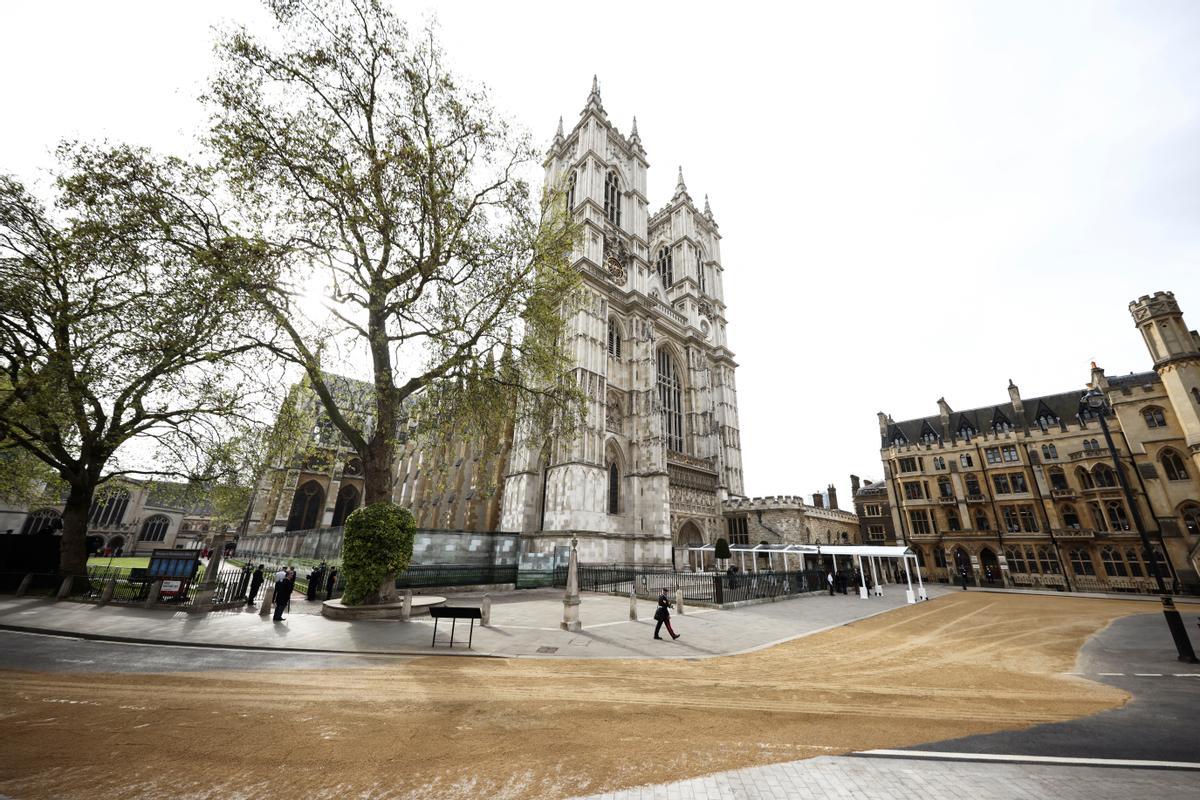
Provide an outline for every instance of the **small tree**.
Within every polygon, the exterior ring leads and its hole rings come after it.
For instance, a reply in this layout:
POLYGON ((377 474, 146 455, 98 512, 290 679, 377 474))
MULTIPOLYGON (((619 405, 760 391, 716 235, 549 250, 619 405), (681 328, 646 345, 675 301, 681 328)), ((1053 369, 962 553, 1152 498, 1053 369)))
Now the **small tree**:
POLYGON ((210 189, 205 172, 177 160, 157 158, 140 149, 63 146, 54 211, 50 211, 13 178, 0 175, 0 451, 18 449, 46 465, 65 485, 60 571, 76 575, 86 572, 86 539, 89 511, 98 487, 115 478, 138 475, 188 478, 210 474, 212 444, 222 438, 224 423, 249 409, 261 371, 243 360, 254 347, 240 333, 257 325, 252 307, 229 276, 260 275, 270 259, 265 249, 230 229, 210 189))
POLYGON ((343 600, 346 606, 379 603, 381 585, 387 580, 394 580, 394 576, 408 568, 411 559, 416 528, 415 520, 410 511, 392 503, 377 503, 357 509, 346 520, 344 532, 342 563, 345 585, 343 600))

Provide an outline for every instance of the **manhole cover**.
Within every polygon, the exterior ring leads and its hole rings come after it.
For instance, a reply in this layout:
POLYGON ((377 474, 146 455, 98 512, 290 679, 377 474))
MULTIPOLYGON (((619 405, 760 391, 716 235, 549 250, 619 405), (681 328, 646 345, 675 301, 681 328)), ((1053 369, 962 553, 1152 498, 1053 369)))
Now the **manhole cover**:
POLYGON ((542 646, 537 648, 537 653, 546 654, 551 654, 556 653, 559 648, 558 647, 542 646))

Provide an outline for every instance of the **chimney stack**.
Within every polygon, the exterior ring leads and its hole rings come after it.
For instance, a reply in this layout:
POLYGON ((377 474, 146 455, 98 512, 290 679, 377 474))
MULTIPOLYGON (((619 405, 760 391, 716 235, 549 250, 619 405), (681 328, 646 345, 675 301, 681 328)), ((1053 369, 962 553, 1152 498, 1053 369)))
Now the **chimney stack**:
POLYGON ((859 476, 851 474, 850 478, 852 490, 852 497, 857 495, 860 488, 860 480, 859 476))
POLYGON ((836 487, 831 483, 827 488, 829 500, 829 508, 833 510, 838 510, 838 505, 836 487))
POLYGON ((824 499, 821 493, 813 493, 812 498, 814 508, 824 508, 824 499))
POLYGON ((1012 405, 1016 413, 1019 415, 1023 414, 1023 405, 1018 388, 1010 377, 1008 388, 1008 391, 1012 405))

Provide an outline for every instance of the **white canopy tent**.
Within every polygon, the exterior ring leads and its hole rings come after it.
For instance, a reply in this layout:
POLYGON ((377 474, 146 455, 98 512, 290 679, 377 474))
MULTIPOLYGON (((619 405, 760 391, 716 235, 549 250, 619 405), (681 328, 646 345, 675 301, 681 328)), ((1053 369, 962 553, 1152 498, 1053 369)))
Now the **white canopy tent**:
MULTIPOLYGON (((839 557, 849 557, 852 564, 857 560, 859 574, 864 576, 868 574, 863 561, 865 557, 876 596, 883 596, 883 583, 891 583, 882 564, 883 559, 902 560, 907 586, 906 594, 909 603, 916 603, 916 598, 927 599, 917 557, 905 546, 809 544, 730 545, 731 560, 738 562, 740 571, 746 572, 746 557, 750 556, 752 572, 758 572, 761 556, 767 555, 769 569, 775 569, 775 558, 780 557, 783 571, 789 570, 789 555, 795 559, 797 569, 820 568, 825 556, 833 557, 835 566, 839 557), (918 588, 914 595, 911 576, 915 570, 918 588), (815 557, 816 563, 810 567, 808 557, 815 557)), ((695 553, 701 570, 705 570, 707 554, 712 554, 712 563, 715 568, 715 544, 688 547, 689 554, 695 553)), ((868 592, 864 580, 859 592, 861 599, 868 599, 868 592)))

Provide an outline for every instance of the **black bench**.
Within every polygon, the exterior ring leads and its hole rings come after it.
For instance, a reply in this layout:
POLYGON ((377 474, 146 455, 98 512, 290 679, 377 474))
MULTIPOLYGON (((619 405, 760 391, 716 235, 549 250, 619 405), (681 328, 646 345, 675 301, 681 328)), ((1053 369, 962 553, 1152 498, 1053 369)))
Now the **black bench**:
POLYGON ((453 648, 455 627, 457 619, 471 619, 469 636, 468 649, 472 647, 474 619, 482 620, 482 612, 480 608, 468 607, 436 606, 431 606, 429 610, 430 616, 435 619, 435 623, 431 647, 436 646, 437 625, 440 618, 452 618, 452 631, 449 646, 453 648))

